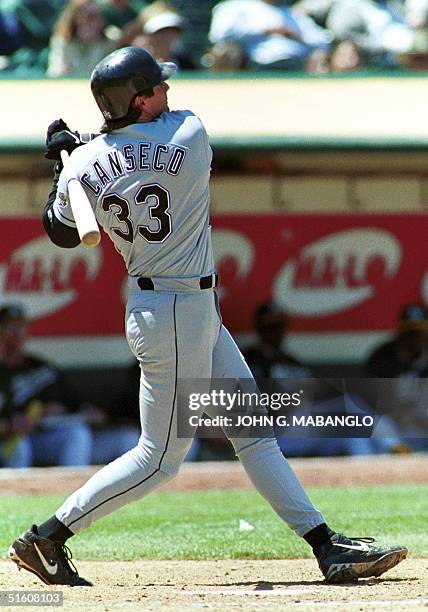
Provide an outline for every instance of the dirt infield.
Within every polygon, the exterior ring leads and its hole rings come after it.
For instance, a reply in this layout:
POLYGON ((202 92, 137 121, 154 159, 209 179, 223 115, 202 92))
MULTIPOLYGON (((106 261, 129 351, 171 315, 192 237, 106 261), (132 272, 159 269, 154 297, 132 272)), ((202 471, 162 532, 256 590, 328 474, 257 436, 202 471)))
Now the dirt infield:
MULTIPOLYGON (((12 589, 16 590, 27 589, 38 591, 62 590, 64 598, 64 609, 69 610, 89 611, 140 610, 159 612, 169 609, 176 611, 203 610, 215 611, 234 610, 289 610, 293 612, 335 611, 356 612, 370 610, 419 611, 428 609, 427 586, 428 560, 411 559, 405 561, 381 578, 362 581, 355 585, 328 586, 323 582, 315 562, 310 560, 284 561, 182 561, 95 562, 79 562, 80 574, 95 581, 95 587, 58 589, 44 586, 26 572, 19 572, 8 562, 0 562, 0 584, 2 590, 12 589)), ((37 610, 26 606, 25 610, 37 610)))
MULTIPOLYGON (((428 472, 427 468, 428 458, 426 454, 414 454, 416 455, 394 456, 354 457, 291 459, 290 463, 304 486, 352 486, 363 485, 428 483, 428 472)), ((0 495, 39 494, 47 494, 51 493, 68 494, 80 486, 100 468, 94 467, 89 468, 36 468, 16 470, 8 469, 0 469, 0 495)), ((215 462, 197 463, 184 464, 177 477, 159 490, 181 491, 186 490, 233 489, 251 488, 252 486, 239 462, 215 462)))
MULTIPOLYGON (((408 559, 381 578, 360 581, 357 585, 328 586, 324 583, 314 560, 255 561, 251 560, 187 561, 77 562, 80 574, 96 583, 92 588, 63 588, 64 607, 54 609, 86 611, 144 610, 150 612, 202 610, 214 611, 235 610, 289 610, 293 612, 343 612, 361 612, 378 610, 411 611, 428 610, 428 559, 408 559)), ((412 455, 398 457, 348 458, 291 460, 292 465, 305 486, 428 483, 427 455, 412 455)), ((98 468, 72 469, 45 468, 28 470, 0 470, 0 494, 28 494, 67 493, 81 485, 98 468)), ((251 486, 239 463, 186 464, 178 477, 162 490, 193 490, 246 488, 251 486)), ((10 561, 0 561, 0 590, 31 590, 46 593, 56 589, 43 585, 28 572, 18 572, 10 561)), ((25 610, 37 610, 41 608, 25 606, 25 610)))

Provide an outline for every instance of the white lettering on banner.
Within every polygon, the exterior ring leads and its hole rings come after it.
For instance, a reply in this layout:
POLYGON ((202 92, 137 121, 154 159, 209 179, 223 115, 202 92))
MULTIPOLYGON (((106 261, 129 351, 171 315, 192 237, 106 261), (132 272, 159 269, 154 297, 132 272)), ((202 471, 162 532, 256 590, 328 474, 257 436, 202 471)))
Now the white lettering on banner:
MULTIPOLYGON (((232 230, 220 229, 215 229, 212 234, 213 250, 217 269, 219 269, 220 265, 230 258, 237 264, 237 275, 241 278, 245 278, 250 272, 254 262, 255 256, 255 250, 251 240, 241 233, 232 230)), ((220 297, 224 298, 225 288, 220 285, 219 289, 220 297)))
POLYGON ((8 261, 0 265, 0 293, 3 303, 22 303, 25 307, 30 318, 39 318, 55 312, 63 308, 78 298, 78 294, 73 285, 73 272, 75 267, 83 264, 86 282, 93 280, 97 275, 100 269, 102 261, 102 249, 88 249, 81 247, 74 249, 59 249, 49 241, 47 237, 42 236, 32 240, 12 252, 8 261))
POLYGON ((334 314, 348 309, 369 299, 375 295, 377 283, 394 276, 398 270, 402 257, 402 248, 397 239, 390 233, 381 229, 366 228, 346 230, 332 234, 306 246, 293 260, 287 261, 273 283, 274 295, 276 300, 289 314, 310 317, 334 314))

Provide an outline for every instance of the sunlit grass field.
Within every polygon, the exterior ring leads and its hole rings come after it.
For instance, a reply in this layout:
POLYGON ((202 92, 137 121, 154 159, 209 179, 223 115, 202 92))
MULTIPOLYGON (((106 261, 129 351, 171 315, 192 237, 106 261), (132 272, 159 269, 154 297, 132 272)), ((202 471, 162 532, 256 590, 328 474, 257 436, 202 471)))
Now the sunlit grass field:
MULTIPOLYGON (((158 493, 131 504, 98 521, 89 529, 68 541, 75 557, 90 560, 177 559, 280 559, 310 557, 311 552, 307 544, 290 530, 255 491, 208 491, 202 492, 158 493), (242 520, 249 524, 246 530, 239 529, 242 520)), ((309 489, 309 495, 315 504, 323 513, 331 527, 352 537, 373 536, 383 544, 404 544, 412 557, 428 556, 428 486, 413 485, 409 486, 389 486, 309 489)), ((21 532, 33 523, 40 523, 53 513, 64 498, 56 496, 21 496, 17 497, 0 497, 0 545, 4 557, 11 541, 21 532)))

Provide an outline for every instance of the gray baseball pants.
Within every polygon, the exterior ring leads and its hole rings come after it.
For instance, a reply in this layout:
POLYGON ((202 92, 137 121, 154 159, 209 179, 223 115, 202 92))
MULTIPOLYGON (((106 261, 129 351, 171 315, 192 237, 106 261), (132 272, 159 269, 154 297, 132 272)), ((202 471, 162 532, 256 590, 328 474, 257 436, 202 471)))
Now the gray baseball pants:
MULTIPOLYGON (((222 325, 213 289, 198 290, 180 287, 180 292, 166 291, 142 291, 131 284, 126 315, 126 335, 131 350, 140 361, 141 371, 140 397, 141 435, 137 446, 100 470, 66 500, 56 513, 56 517, 74 533, 84 530, 94 521, 133 501, 141 498, 172 478, 177 474, 191 444, 191 439, 177 437, 176 393, 178 380, 196 378, 253 378, 242 355, 226 328, 222 325)), ((314 508, 274 439, 230 438, 236 453, 254 486, 292 530, 301 536, 325 521, 319 511, 314 508)), ((207 416, 216 416, 208 409, 207 416)))

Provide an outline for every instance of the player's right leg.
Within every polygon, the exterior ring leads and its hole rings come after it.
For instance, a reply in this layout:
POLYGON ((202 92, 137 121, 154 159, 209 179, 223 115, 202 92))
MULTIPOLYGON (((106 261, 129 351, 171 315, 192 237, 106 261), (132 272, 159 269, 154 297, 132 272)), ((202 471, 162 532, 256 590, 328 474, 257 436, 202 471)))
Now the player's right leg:
MULTIPOLYGON (((259 492, 270 504, 275 511, 296 533, 304 538, 312 548, 321 570, 328 582, 337 583, 373 576, 378 576, 396 565, 406 557, 407 551, 406 547, 374 547, 372 538, 349 538, 330 529, 327 525, 322 515, 312 504, 290 466, 280 450, 272 431, 269 436, 262 438, 252 438, 230 437, 236 453, 250 479, 259 492)), ((227 330, 222 326, 213 354, 213 380, 226 378, 254 379, 241 353, 227 330)), ((215 417, 215 409, 208 409, 209 416, 215 417)))
POLYGON ((140 410, 142 432, 138 445, 126 454, 104 467, 68 498, 52 517, 37 528, 27 532, 15 541, 9 550, 11 559, 49 584, 78 584, 63 545, 68 538, 88 527, 94 521, 128 503, 146 495, 175 475, 188 452, 192 438, 177 438, 177 384, 179 379, 200 378, 209 380, 211 375, 212 353, 218 334, 220 322, 211 290, 179 293, 141 291, 129 300, 127 314, 127 338, 131 348, 141 365, 140 410))

